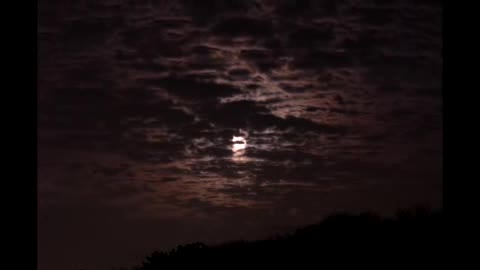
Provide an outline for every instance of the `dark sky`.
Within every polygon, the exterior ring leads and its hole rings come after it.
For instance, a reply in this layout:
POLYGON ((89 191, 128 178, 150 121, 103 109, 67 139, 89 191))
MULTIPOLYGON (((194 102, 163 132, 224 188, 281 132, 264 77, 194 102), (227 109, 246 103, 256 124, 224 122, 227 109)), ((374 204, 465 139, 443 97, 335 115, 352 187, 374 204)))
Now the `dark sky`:
POLYGON ((92 1, 38 0, 38 236, 39 270, 81 269, 96 270, 139 263, 148 252, 198 240, 213 243, 226 240, 258 238, 317 221, 332 212, 369 210, 384 214, 420 203, 440 208, 442 200, 442 51, 441 7, 436 1, 418 0, 318 0, 304 1, 282 0, 177 0, 102 0, 92 1))

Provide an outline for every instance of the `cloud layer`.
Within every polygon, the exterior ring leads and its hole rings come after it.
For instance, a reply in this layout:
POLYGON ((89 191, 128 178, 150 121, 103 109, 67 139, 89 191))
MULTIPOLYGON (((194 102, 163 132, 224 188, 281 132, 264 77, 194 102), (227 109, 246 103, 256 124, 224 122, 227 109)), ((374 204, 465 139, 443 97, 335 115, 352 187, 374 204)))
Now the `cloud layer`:
MULTIPOLYGON (((100 224, 109 216, 120 223, 119 231, 166 222, 174 224, 193 223, 192 237, 205 233, 207 239, 227 239, 234 236, 245 237, 316 220, 320 216, 339 209, 354 210, 371 209, 386 212, 411 203, 422 202, 438 205, 441 201, 442 111, 441 88, 441 7, 434 1, 292 1, 288 0, 240 1, 80 1, 67 5, 50 0, 39 3, 39 31, 38 83, 39 215, 53 217, 59 225, 67 222, 60 212, 78 212, 85 220, 94 219, 86 209, 98 208, 100 224), (233 150, 232 136, 243 136, 247 148, 238 153, 233 150)), ((43 241, 45 253, 40 258, 46 266, 60 243, 43 241)), ((41 226, 41 240, 59 236, 41 226)), ((166 243, 183 240, 178 229, 166 243)))

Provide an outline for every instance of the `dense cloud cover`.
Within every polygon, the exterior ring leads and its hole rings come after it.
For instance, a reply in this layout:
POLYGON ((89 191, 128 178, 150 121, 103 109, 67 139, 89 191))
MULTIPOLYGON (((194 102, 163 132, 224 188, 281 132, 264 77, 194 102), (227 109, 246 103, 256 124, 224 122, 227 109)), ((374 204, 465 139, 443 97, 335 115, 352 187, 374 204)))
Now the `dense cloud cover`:
POLYGON ((376 1, 358 0, 328 1, 259 0, 255 1, 185 0, 181 1, 155 0, 66 1, 40 0, 39 4, 38 49, 38 140, 39 270, 106 267, 137 261, 150 249, 174 246, 183 241, 214 241, 255 236, 314 221, 335 210, 373 210, 385 213, 416 202, 439 205, 441 201, 442 139, 441 58, 441 6, 434 1, 376 1), (232 140, 233 136, 242 137, 247 143, 240 147, 232 140), (94 255, 104 249, 113 251, 108 255, 94 255))

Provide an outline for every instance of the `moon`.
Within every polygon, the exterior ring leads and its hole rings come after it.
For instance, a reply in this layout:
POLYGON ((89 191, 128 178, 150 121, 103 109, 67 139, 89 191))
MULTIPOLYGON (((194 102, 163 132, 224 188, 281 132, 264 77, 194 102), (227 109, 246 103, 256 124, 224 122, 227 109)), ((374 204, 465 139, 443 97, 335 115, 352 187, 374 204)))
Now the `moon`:
POLYGON ((239 152, 245 150, 247 146, 247 141, 245 137, 241 136, 233 136, 232 141, 232 150, 234 154, 239 152))

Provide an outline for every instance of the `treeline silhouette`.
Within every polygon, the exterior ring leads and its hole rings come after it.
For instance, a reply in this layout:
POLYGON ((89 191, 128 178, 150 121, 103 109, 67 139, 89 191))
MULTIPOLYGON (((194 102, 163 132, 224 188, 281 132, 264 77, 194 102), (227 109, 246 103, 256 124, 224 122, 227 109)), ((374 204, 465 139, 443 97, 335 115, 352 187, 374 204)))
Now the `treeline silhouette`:
POLYGON ((180 245, 169 251, 156 251, 146 257, 142 264, 134 269, 139 270, 153 270, 174 268, 178 266, 193 265, 197 267, 204 263, 211 266, 212 263, 227 262, 226 269, 241 265, 247 266, 251 263, 265 262, 279 265, 285 263, 312 261, 319 265, 346 260, 351 262, 387 260, 391 263, 408 261, 417 258, 425 260, 431 259, 438 262, 442 244, 443 213, 439 210, 434 210, 418 207, 410 209, 398 211, 395 217, 389 218, 379 216, 371 213, 355 214, 340 213, 330 216, 319 223, 301 228, 293 232, 274 236, 263 240, 253 241, 238 241, 210 246, 200 242, 180 245))

